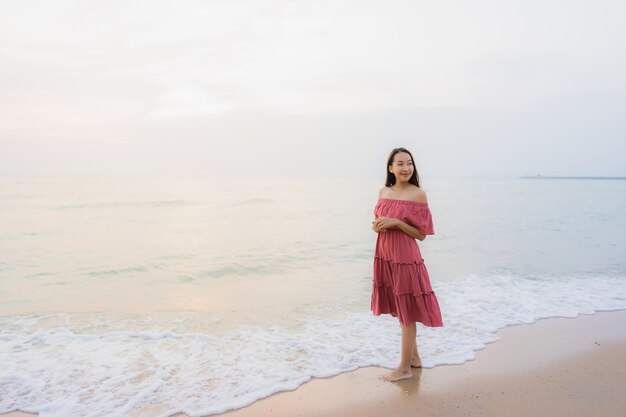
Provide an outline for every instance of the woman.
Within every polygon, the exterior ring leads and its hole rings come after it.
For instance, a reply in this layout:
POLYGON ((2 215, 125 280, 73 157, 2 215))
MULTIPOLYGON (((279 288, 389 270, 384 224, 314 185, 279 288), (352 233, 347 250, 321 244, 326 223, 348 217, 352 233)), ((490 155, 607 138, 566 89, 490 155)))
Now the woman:
POLYGON ((399 318, 402 331, 402 352, 399 366, 392 372, 380 378, 386 381, 395 381, 412 377, 411 367, 421 367, 421 360, 417 349, 416 336, 416 321, 433 328, 443 326, 439 305, 431 286, 427 270, 415 239, 424 240, 427 235, 434 234, 431 214, 428 207, 426 194, 419 186, 419 181, 411 153, 405 148, 392 149, 387 161, 387 178, 385 186, 379 190, 379 199, 374 210, 375 218, 372 228, 378 235, 374 263, 371 308, 375 315, 388 314, 399 318))

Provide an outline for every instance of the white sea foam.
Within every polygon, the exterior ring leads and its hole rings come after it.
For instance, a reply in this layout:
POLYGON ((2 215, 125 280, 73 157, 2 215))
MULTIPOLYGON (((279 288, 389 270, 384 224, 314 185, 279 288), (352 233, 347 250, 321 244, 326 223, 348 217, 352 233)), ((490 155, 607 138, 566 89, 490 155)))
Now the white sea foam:
MULTIPOLYGON (((219 413, 244 406, 279 391, 292 390, 312 378, 325 377, 371 365, 393 368, 398 360, 400 331, 397 320, 388 316, 374 317, 368 312, 346 312, 335 319, 306 318, 297 330, 280 327, 240 326, 218 337, 200 333, 180 333, 156 328, 152 331, 75 332, 64 325, 42 326, 43 321, 54 322, 49 315, 5 316, 0 321, 0 414, 18 409, 40 413, 40 417, 168 416, 182 411, 193 417, 219 413)), ((458 280, 442 282, 435 286, 444 316, 444 328, 418 328, 420 352, 424 366, 428 368, 443 364, 460 364, 475 357, 475 351, 498 339, 494 332, 504 326, 532 322, 544 317, 570 317, 600 311, 626 309, 626 278, 623 274, 535 277, 502 274, 489 276, 470 275, 458 280)))

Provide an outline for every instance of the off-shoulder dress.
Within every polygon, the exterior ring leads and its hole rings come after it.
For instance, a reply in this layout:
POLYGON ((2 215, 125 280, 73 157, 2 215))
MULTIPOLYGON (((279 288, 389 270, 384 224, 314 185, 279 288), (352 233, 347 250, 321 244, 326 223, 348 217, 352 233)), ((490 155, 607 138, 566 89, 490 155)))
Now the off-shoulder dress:
MULTIPOLYGON (((391 228, 378 234, 375 252, 373 275, 373 285, 371 301, 371 309, 374 315, 389 314, 398 318, 405 326, 416 321, 430 327, 443 327, 441 312, 438 301, 432 288, 426 267, 416 240, 397 228, 391 228)), ((427 203, 420 203, 404 200, 380 198, 375 206, 374 213, 376 218, 383 216, 397 218, 417 228, 422 234, 429 235, 435 234, 431 214, 427 203)))

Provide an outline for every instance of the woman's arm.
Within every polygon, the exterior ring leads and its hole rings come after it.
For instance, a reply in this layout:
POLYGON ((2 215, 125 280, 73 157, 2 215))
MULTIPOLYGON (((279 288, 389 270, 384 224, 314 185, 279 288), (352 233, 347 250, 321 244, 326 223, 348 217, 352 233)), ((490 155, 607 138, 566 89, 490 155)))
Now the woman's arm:
POLYGON ((411 225, 400 220, 401 219, 386 217, 378 217, 374 222, 372 229, 378 232, 383 232, 387 229, 394 227, 396 227, 406 234, 415 239, 422 241, 426 238, 426 235, 420 233, 418 229, 411 225))
POLYGON ((426 235, 421 234, 418 229, 411 225, 400 220, 398 220, 399 223, 395 226, 397 227, 406 234, 415 239, 422 241, 426 238, 426 235))

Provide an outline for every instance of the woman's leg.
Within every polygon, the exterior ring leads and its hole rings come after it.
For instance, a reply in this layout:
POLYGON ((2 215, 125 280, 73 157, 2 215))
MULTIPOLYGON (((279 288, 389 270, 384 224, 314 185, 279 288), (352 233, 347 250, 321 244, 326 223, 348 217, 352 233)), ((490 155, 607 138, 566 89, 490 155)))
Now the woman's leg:
POLYGON ((392 372, 381 377, 384 381, 395 381, 412 377, 411 366, 411 359, 416 342, 416 323, 412 323, 407 326, 401 324, 402 330, 402 347, 401 360, 399 366, 392 372))
POLYGON ((419 355, 417 348, 417 340, 416 338, 412 353, 411 360, 411 367, 417 368, 421 368, 422 365, 420 356, 419 355))

